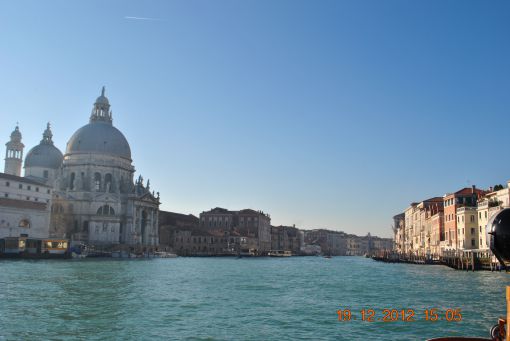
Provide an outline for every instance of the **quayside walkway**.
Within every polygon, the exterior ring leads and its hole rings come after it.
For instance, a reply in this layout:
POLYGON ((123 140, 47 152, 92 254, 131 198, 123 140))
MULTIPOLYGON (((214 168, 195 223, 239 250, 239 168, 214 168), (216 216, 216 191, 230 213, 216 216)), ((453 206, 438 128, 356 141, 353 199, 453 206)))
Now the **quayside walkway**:
POLYGON ((501 271, 503 268, 493 254, 493 253, 487 250, 452 250, 448 251, 444 251, 441 255, 431 254, 422 255, 413 253, 404 253, 392 251, 378 251, 370 256, 373 260, 391 263, 430 264, 443 265, 459 270, 466 270, 475 271, 479 270, 494 271, 501 271))

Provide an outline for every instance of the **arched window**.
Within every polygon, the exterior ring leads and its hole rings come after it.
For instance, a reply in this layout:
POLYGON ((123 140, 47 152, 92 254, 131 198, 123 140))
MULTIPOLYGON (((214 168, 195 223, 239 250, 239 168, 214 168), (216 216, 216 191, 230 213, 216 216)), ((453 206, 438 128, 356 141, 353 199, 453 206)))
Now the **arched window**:
POLYGON ((94 187, 96 191, 100 191, 101 187, 101 177, 100 173, 95 173, 94 176, 94 187))
POLYGON ((74 190, 75 182, 75 173, 73 173, 75 172, 71 173, 70 178, 70 184, 69 186, 71 190, 74 190))
POLYGON ((18 226, 24 228, 30 228, 30 221, 27 219, 22 219, 21 221, 20 219, 18 226))
POLYGON ((113 183, 113 179, 111 173, 110 175, 109 173, 105 175, 105 192, 113 192, 112 187, 113 183))
POLYGON ((97 211, 97 215, 115 215, 115 211, 114 210, 111 206, 107 205, 102 205, 97 211))

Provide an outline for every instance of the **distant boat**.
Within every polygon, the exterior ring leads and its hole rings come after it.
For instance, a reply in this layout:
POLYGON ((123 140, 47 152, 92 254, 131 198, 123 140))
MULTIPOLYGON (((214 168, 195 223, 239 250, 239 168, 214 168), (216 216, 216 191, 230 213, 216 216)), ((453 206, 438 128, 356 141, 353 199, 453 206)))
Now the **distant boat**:
POLYGON ((333 257, 330 255, 324 255, 323 257, 329 259, 333 257))
POLYGON ((273 257, 288 257, 292 256, 292 252, 287 250, 271 250, 270 252, 269 250, 268 256, 273 257))
POLYGON ((154 255, 155 258, 177 258, 178 256, 176 254, 168 252, 155 252, 154 255))

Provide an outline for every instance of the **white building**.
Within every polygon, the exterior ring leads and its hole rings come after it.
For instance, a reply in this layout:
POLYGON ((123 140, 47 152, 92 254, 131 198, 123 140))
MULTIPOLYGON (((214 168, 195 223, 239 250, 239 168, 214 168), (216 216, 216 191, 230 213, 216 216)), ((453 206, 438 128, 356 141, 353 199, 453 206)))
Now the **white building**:
MULTIPOLYGON (((109 102, 105 96, 104 89, 94 104, 89 123, 77 130, 70 138, 64 155, 53 145, 51 128, 48 124, 40 144, 30 150, 25 159, 25 178, 20 178, 24 146, 21 142, 21 134, 17 126, 11 137, 11 141, 7 143, 5 166, 6 173, 17 177, 17 183, 26 182, 23 186, 37 186, 52 194, 48 198, 44 198, 45 210, 49 212, 51 207, 51 217, 46 224, 47 234, 41 237, 51 237, 69 238, 91 244, 111 245, 116 244, 145 247, 158 246, 158 227, 159 195, 155 196, 150 190, 149 180, 145 186, 141 175, 135 183, 130 147, 125 137, 112 123, 112 115, 109 102)), ((29 196, 24 191, 11 195, 20 197, 29 196)), ((5 212, 12 212, 11 208, 1 206, 5 212)))
POLYGON ((49 226, 52 189, 45 185, 25 178, 10 174, 0 173, 0 238, 13 237, 48 238, 48 228, 49 226))

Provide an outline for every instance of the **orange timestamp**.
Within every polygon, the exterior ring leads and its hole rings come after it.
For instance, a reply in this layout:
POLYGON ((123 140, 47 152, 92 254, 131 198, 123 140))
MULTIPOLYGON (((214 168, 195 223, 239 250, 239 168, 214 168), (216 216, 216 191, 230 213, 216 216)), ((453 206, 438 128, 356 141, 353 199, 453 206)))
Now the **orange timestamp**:
POLYGON ((337 310, 338 321, 342 321, 343 322, 357 320, 368 322, 414 322, 420 320, 434 322, 444 321, 449 322, 458 322, 462 321, 462 316, 461 309, 455 309, 451 308, 442 310, 435 308, 426 309, 417 312, 415 309, 389 309, 361 309, 358 315, 358 311, 354 312, 349 309, 341 309, 337 310))

